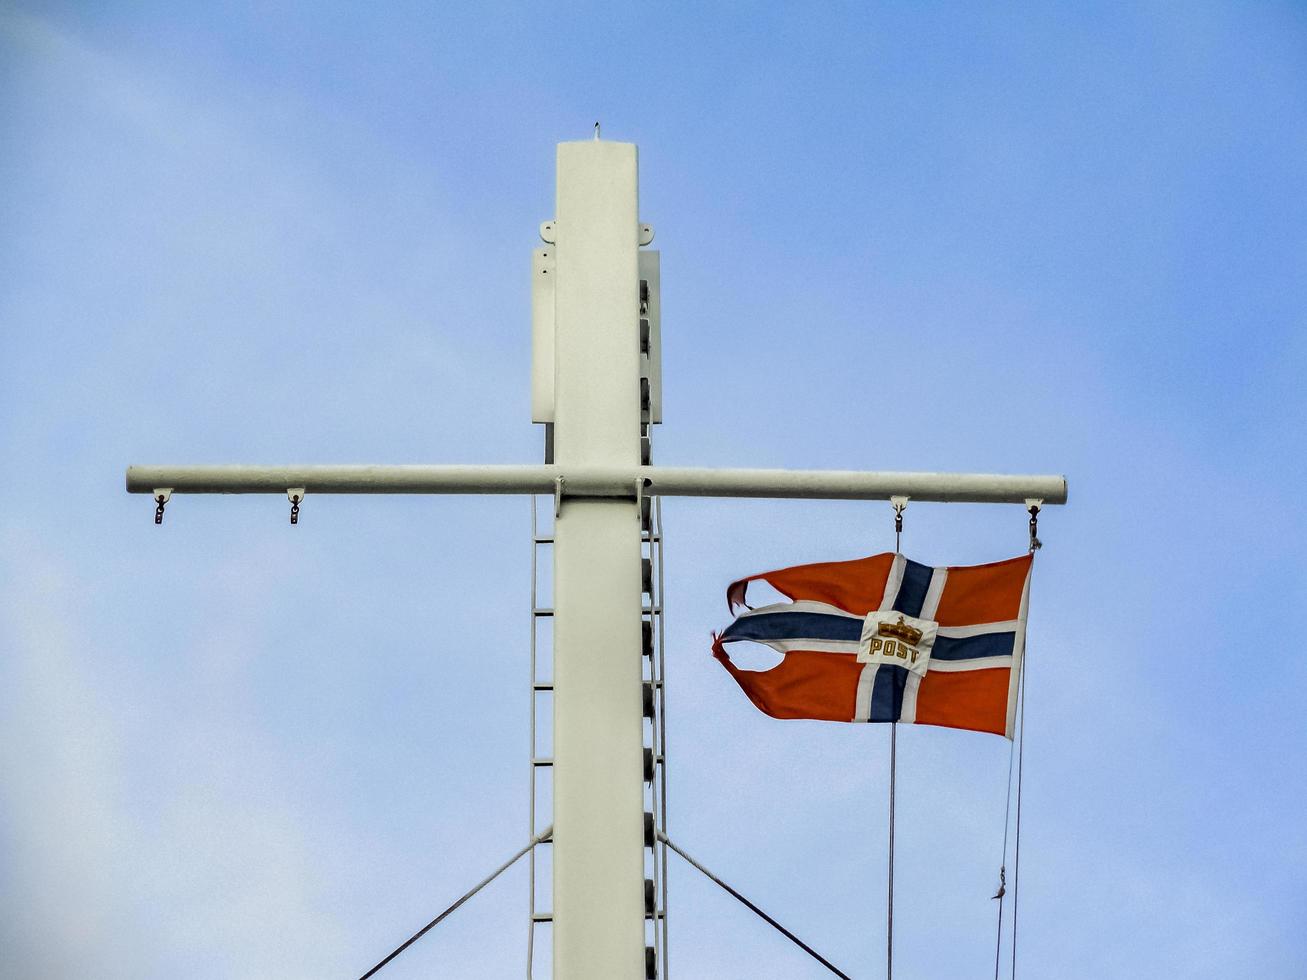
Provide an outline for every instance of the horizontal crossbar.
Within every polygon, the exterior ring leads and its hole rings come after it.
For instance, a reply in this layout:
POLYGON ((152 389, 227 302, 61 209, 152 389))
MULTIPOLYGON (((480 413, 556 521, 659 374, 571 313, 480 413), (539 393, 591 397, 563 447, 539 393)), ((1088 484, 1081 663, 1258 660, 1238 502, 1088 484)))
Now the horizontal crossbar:
POLYGON ((219 465, 213 466, 131 466, 126 473, 127 492, 148 493, 167 488, 174 493, 286 493, 289 488, 304 488, 305 494, 553 494, 559 490, 567 497, 633 497, 639 480, 645 495, 706 497, 785 498, 881 500, 901 495, 914 501, 1016 503, 1037 499, 1048 505, 1066 503, 1067 483, 1063 476, 753 469, 719 469, 672 467, 571 467, 556 465, 342 465, 272 466, 219 465))

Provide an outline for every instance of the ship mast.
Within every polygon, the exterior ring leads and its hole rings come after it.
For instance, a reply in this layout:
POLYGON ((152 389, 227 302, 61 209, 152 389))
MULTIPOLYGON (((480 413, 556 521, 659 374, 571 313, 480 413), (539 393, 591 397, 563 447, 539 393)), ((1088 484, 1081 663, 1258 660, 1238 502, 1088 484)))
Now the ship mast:
POLYGON ((637 146, 597 139, 558 144, 556 217, 542 226, 542 236, 553 250, 551 305, 537 306, 535 407, 552 427, 553 460, 544 464, 512 466, 132 466, 127 471, 127 491, 153 495, 158 521, 173 495, 205 493, 287 493, 296 512, 306 499, 321 493, 551 494, 556 506, 554 553, 554 655, 553 976, 634 980, 646 977, 642 693, 642 501, 649 496, 769 497, 1061 504, 1066 500, 1066 482, 1058 476, 663 468, 647 465, 642 438, 654 410, 657 355, 641 338, 639 250, 652 239, 652 229, 639 221, 637 146))

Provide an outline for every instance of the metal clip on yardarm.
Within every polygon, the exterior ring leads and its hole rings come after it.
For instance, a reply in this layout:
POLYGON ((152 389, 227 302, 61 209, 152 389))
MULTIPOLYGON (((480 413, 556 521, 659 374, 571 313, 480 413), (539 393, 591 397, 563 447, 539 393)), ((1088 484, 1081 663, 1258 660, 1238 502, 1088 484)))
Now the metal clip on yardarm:
POLYGON ((1038 515, 1043 503, 1042 499, 1031 498, 1026 500, 1027 509, 1030 515, 1029 526, 1029 550, 1032 554, 1042 547, 1042 542, 1037 538, 1038 526, 1038 515))
POLYGON ((889 498, 894 511, 895 519, 896 554, 901 552, 901 537, 903 526, 903 514, 909 501, 909 497, 905 496, 894 495, 889 498))
POLYGON ((156 508, 154 518, 154 522, 157 526, 162 524, 165 508, 170 498, 172 492, 172 488, 158 488, 153 491, 153 497, 156 504, 156 508))
POLYGON ((305 488, 301 487, 288 489, 287 494, 291 504, 290 515, 290 524, 297 525, 299 517, 300 505, 304 498, 305 494, 305 488))

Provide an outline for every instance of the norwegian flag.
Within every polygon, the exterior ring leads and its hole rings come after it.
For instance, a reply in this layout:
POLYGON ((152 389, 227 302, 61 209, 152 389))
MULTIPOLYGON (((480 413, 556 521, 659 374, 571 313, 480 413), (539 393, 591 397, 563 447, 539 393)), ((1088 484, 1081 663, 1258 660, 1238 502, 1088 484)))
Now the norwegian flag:
POLYGON ((772 717, 858 722, 906 722, 989 732, 1012 738, 1024 642, 1032 554, 985 565, 931 567, 895 554, 887 553, 850 561, 802 565, 759 574, 732 583, 726 592, 729 609, 745 608, 725 631, 714 637, 713 653, 759 709, 772 717), (769 670, 751 671, 733 665, 724 645, 745 640, 765 644, 783 655, 782 662, 769 670), (749 582, 764 581, 792 601, 751 609, 744 603, 749 582))

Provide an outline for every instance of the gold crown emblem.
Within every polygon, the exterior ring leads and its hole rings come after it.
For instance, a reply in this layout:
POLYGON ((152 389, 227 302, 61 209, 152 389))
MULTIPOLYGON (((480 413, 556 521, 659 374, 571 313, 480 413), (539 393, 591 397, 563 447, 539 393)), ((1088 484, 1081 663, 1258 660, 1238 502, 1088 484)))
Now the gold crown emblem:
POLYGON ((904 641, 910 646, 914 646, 919 643, 923 635, 922 631, 907 624, 901 614, 897 623, 879 623, 877 630, 878 636, 890 637, 904 641))

